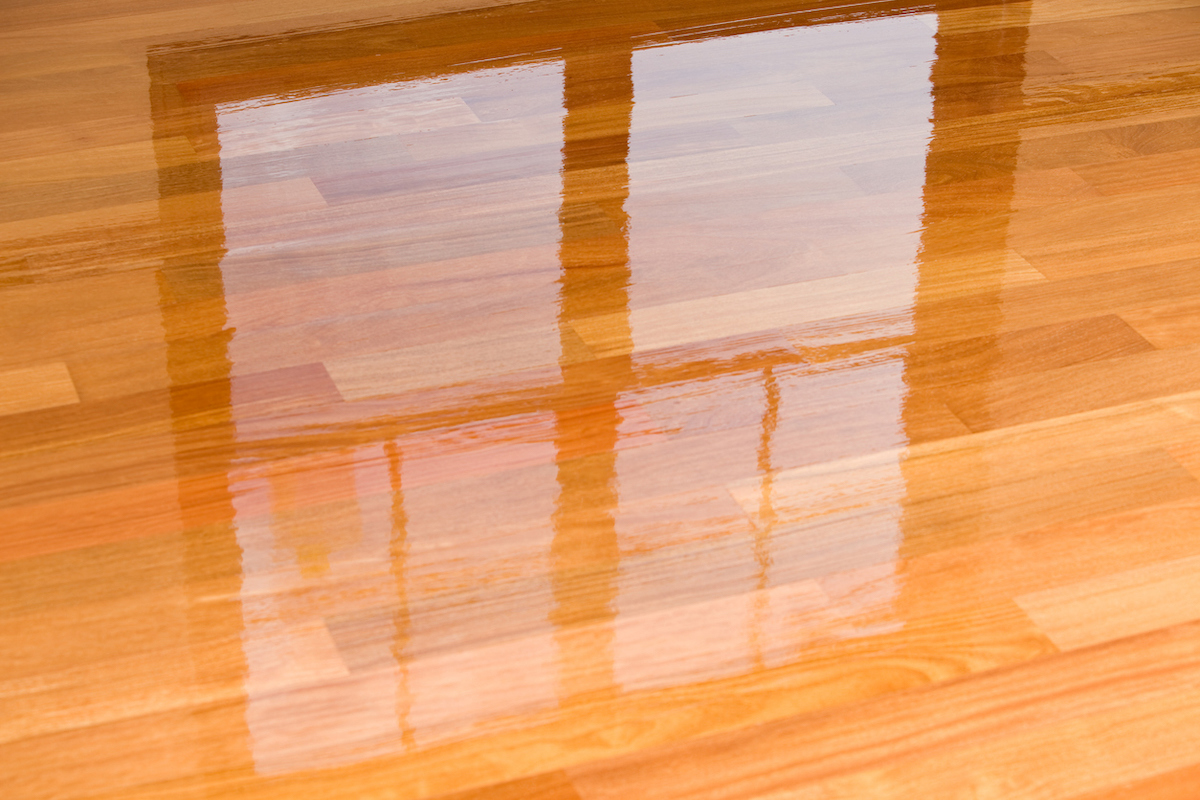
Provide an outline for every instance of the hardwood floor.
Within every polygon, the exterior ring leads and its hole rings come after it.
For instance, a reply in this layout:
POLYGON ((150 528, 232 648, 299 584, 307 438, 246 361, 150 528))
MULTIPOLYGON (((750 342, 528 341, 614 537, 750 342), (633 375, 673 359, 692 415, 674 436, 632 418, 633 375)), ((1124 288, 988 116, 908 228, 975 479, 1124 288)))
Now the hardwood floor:
POLYGON ((1200 784, 1200 0, 598 0, 289 1, 5 0, 0 10, 0 791, 4 800, 529 800, 1196 799, 1200 784))

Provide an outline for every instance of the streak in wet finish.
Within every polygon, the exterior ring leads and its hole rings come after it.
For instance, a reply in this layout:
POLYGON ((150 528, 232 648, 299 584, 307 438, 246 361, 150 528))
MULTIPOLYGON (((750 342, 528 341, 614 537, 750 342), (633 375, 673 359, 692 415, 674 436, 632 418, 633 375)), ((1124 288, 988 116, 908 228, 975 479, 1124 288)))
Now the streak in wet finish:
POLYGON ((388 798, 392 800, 817 800, 873 798, 1194 798, 1200 773, 1200 236, 1200 1, 842 2, 536 2, 487 7, 179 6, 110 0, 85 13, 70 3, 15 8, 0 41, 11 45, 13 78, 0 84, 0 342, 0 752, 4 798, 388 798))

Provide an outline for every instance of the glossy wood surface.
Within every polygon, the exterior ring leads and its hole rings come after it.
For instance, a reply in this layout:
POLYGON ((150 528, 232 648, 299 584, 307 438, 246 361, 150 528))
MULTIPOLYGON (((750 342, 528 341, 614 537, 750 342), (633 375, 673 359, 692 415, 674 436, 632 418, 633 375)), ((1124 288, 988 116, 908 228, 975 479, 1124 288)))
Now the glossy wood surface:
POLYGON ((470 0, 240 2, 9 0, 0 9, 0 791, 4 800, 530 800, 1193 799, 1200 785, 1200 0, 694 0, 550 0, 485 6, 470 0))

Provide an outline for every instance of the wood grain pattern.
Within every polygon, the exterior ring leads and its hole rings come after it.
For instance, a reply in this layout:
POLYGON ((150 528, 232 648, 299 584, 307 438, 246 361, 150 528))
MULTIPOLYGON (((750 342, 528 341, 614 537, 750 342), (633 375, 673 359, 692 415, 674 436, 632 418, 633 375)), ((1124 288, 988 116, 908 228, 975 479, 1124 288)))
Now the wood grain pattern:
POLYGON ((1015 599, 1060 649, 1078 648, 1135 635, 1171 624, 1185 623, 1200 617, 1200 606, 1195 597, 1196 565, 1190 558, 1119 573, 1026 595, 1020 595, 1015 599))
POLYGON ((40 366, 4 371, 0 377, 0 414, 10 414, 74 404, 80 402, 73 379, 65 363, 53 363, 40 366))
POLYGON ((644 0, 194 2, 48 0, 9 3, 0 32, 0 785, 4 800, 432 800, 1189 799, 1197 794, 1200 470, 1200 170, 1200 0, 1122 0, 644 0))
POLYGON ((928 787, 947 796, 996 793, 1014 797, 1069 796, 1120 785, 1140 771, 1167 772, 1191 761, 1191 744, 1157 726, 1164 714, 1185 727, 1197 713, 1194 692, 1186 688, 1195 671, 1189 652, 1194 626, 1183 626, 1128 640, 1111 647, 1055 657, 944 687, 936 700, 928 690, 901 694, 862 708, 848 720, 845 714, 823 714, 763 727, 740 736, 727 736, 569 772, 582 798, 617 798, 649 786, 663 798, 702 796, 721 797, 904 797, 928 787), (1021 703, 1009 705, 1004 683, 1019 682, 1021 703), (685 767, 703 762, 721 776, 717 781, 685 767), (1134 689, 1146 679, 1158 684, 1155 691, 1134 689), (1153 669, 1141 660, 1150 649, 1155 653, 1153 669), (1078 682, 1062 682, 1063 674, 1078 671, 1078 682), (1062 693, 1064 685, 1080 687, 1080 693, 1062 693), (1085 776, 1073 771, 1087 763, 1085 776), (1143 699, 1131 705, 1130 693, 1143 699))

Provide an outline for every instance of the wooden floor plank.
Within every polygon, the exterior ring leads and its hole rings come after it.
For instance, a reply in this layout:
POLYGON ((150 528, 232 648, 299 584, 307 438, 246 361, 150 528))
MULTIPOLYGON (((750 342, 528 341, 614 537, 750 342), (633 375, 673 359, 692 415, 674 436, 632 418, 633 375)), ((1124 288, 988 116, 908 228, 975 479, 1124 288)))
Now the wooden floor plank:
POLYGON ((1200 605, 1194 596, 1196 563, 1190 558, 1153 565, 1016 597, 1017 602, 1060 649, 1074 649, 1150 631, 1173 624, 1180 624, 1200 617, 1200 605))
POLYGON ((75 383, 66 365, 60 362, 46 365, 6 371, 0 374, 0 414, 12 414, 74 404, 80 402, 75 383))
POLYGON ((1194 765, 1193 744, 1158 727, 1157 720, 1168 714, 1176 725, 1189 726, 1198 709, 1194 689, 1196 625, 1186 625, 1110 645, 1042 659, 1023 666, 957 682, 938 691, 907 693, 865 706, 852 716, 837 713, 808 716, 625 759, 572 770, 568 773, 584 800, 628 796, 628 792, 650 790, 662 798, 705 796, 716 798, 767 797, 905 797, 929 787, 946 796, 999 792, 1008 797, 1071 796, 1194 765), (1062 674, 1079 670, 1078 693, 1063 690, 1062 674), (1021 701, 1014 704, 1004 685, 1019 682, 1021 701), (1097 728, 1114 732, 1102 738, 1083 733, 1097 728), (686 765, 705 763, 707 775, 688 769, 686 765), (1149 650, 1155 653, 1152 667, 1142 658, 1149 650), (1161 734, 1145 738, 1154 729, 1161 734))

